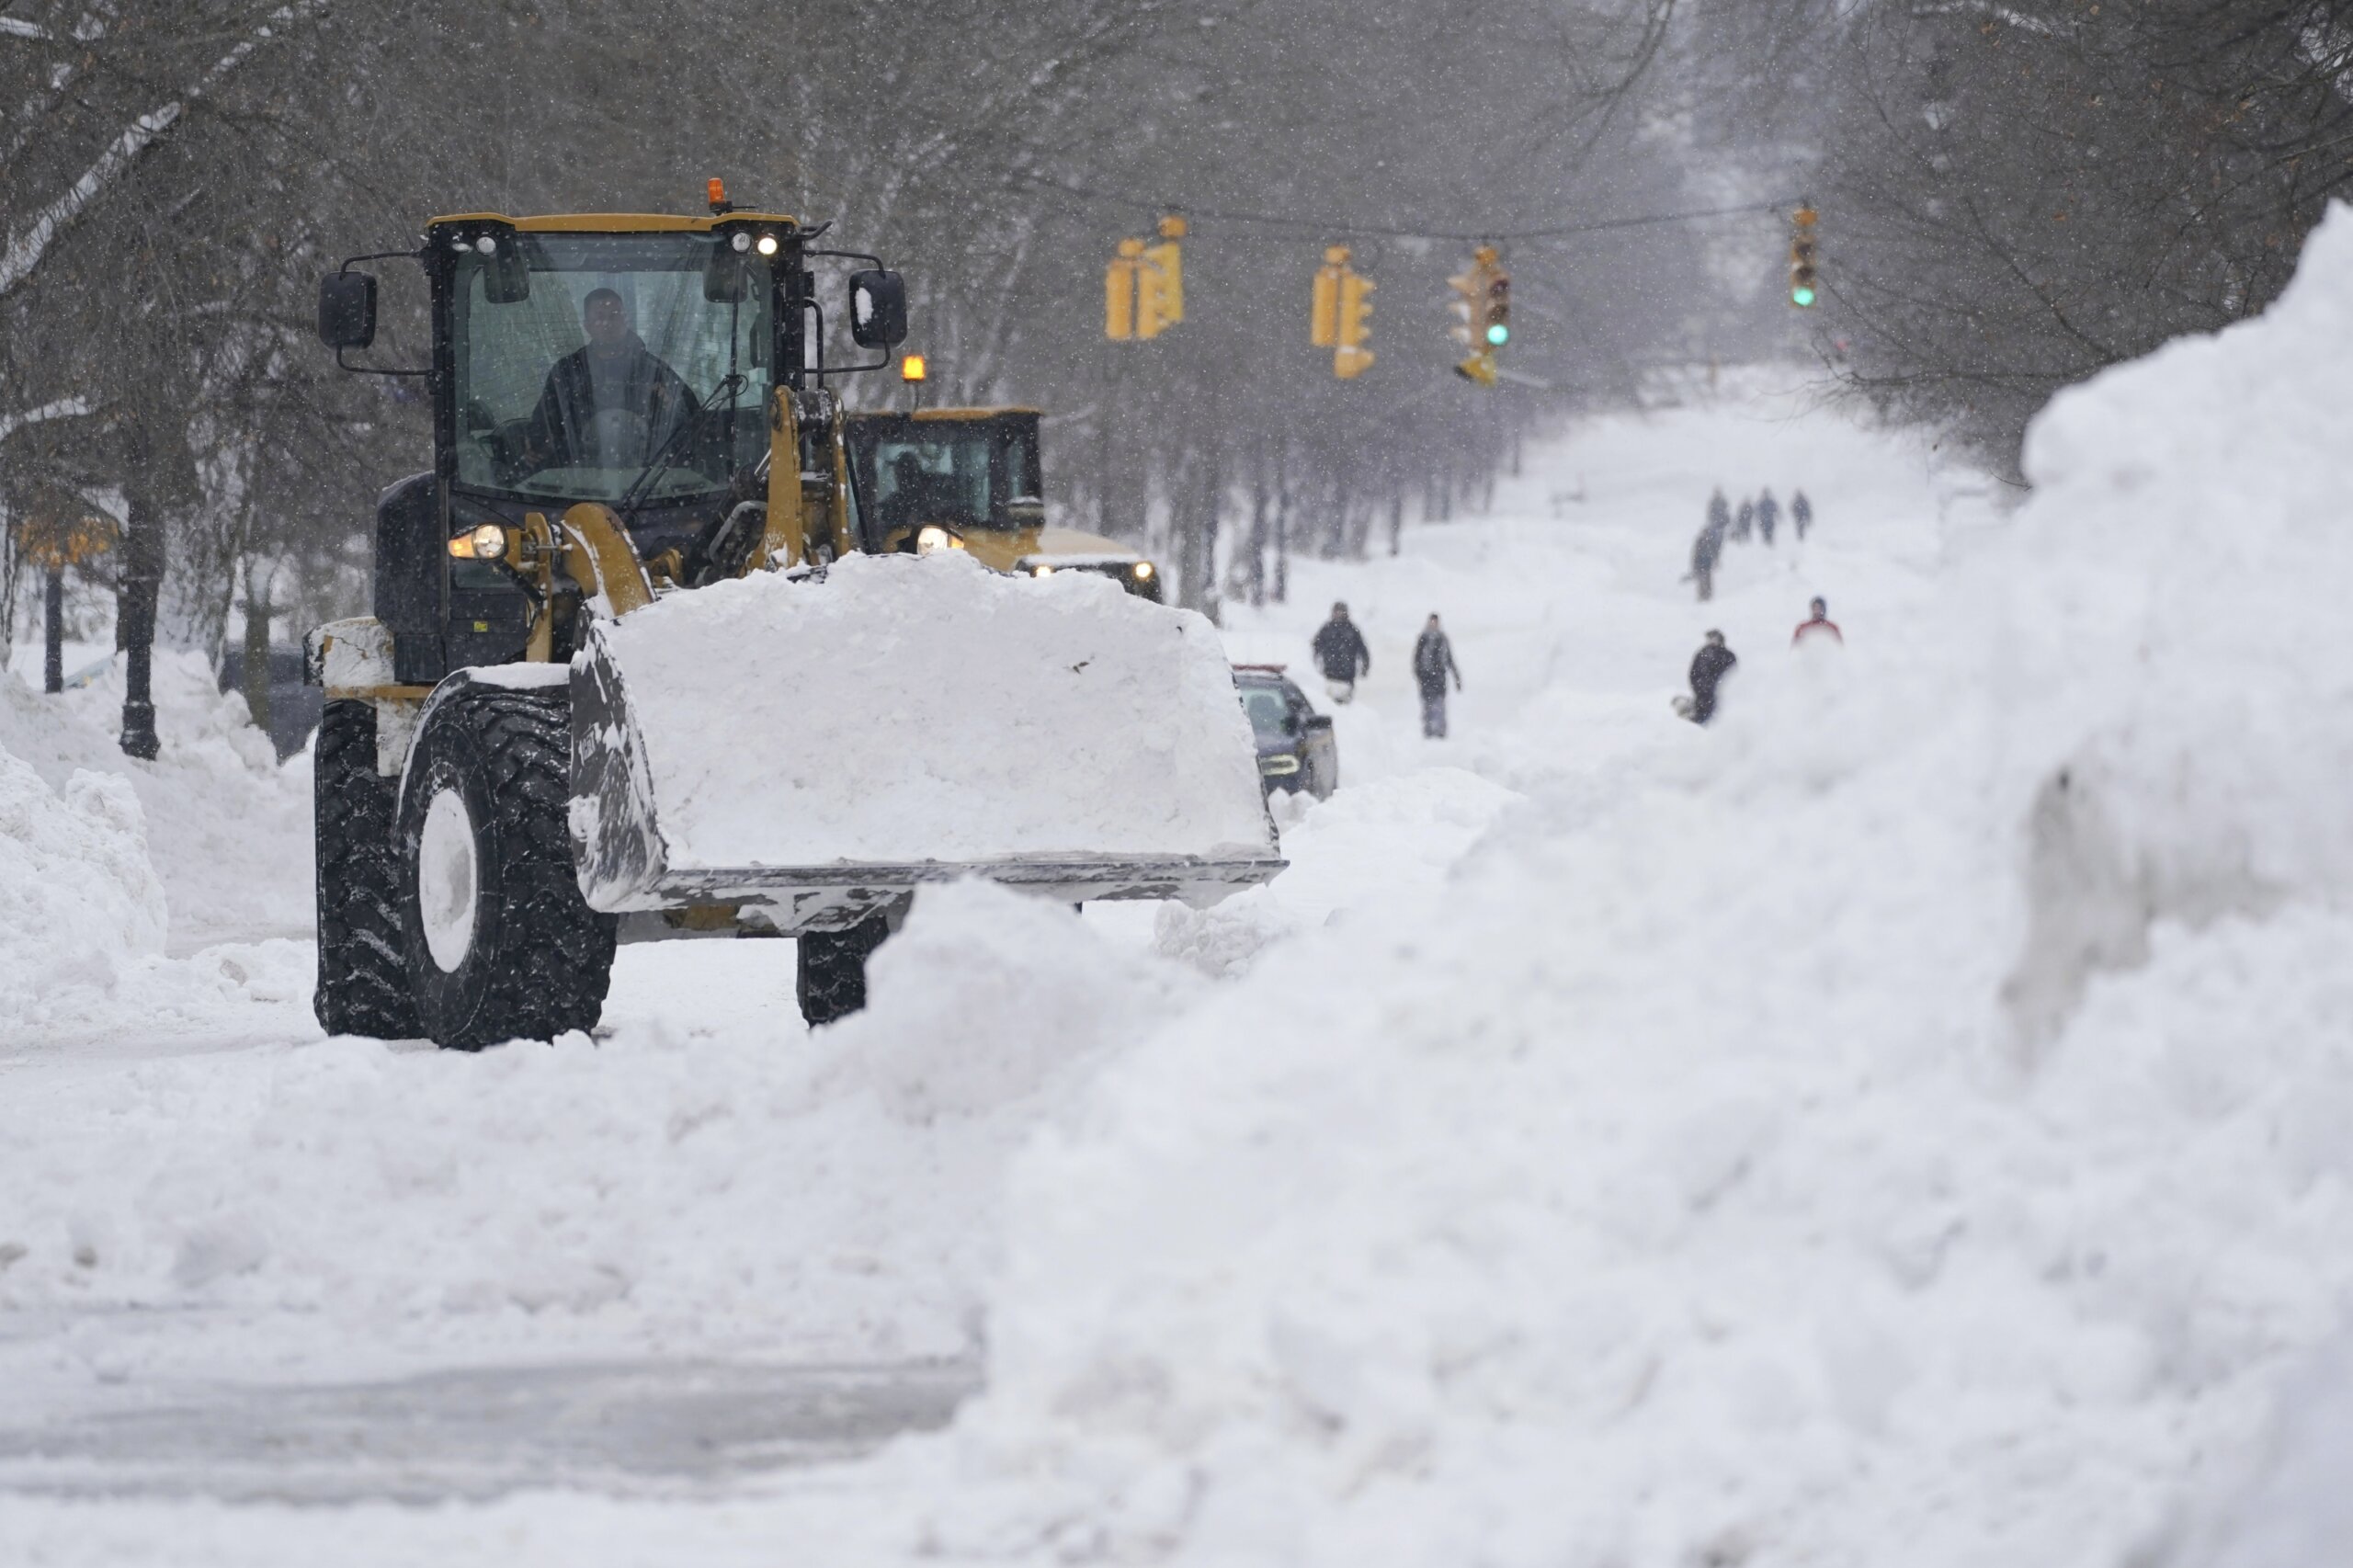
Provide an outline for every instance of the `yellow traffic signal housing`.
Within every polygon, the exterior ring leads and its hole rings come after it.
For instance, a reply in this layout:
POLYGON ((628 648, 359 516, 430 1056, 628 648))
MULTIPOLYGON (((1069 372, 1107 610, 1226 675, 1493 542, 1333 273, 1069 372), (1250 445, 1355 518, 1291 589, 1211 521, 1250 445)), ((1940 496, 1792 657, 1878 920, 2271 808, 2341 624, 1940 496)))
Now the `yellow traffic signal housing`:
POLYGON ((1370 337, 1370 296, 1376 286, 1372 280, 1350 270, 1344 271, 1340 278, 1337 342, 1342 347, 1354 347, 1362 346, 1370 337))
POLYGON ((1106 337, 1114 341, 1131 341, 1136 335, 1138 275, 1143 245, 1140 239, 1124 239, 1120 242, 1118 256, 1106 268, 1106 337))
POLYGON ((1335 354, 1335 375, 1341 380, 1352 379, 1371 366, 1375 355, 1363 346, 1370 338, 1370 296, 1376 286, 1372 280, 1344 267, 1338 279, 1337 339, 1335 354))
POLYGON ((1168 275, 1152 260, 1148 250, 1137 266, 1137 301, 1135 337, 1143 341, 1154 338, 1176 320, 1170 311, 1168 275))
POLYGON ((1336 245, 1326 248, 1324 265, 1314 276, 1312 293, 1311 342, 1313 347, 1331 347, 1338 344, 1339 297, 1342 278, 1346 274, 1350 253, 1348 247, 1336 245))
POLYGON ((1482 311, 1480 343, 1490 351, 1502 347, 1509 341, 1509 297, 1510 280, 1507 274, 1496 270, 1489 275, 1486 295, 1482 311))
POLYGON ((1812 308, 1818 301, 1816 226, 1819 214, 1809 204, 1798 210, 1792 218, 1793 229, 1790 250, 1790 293, 1792 305, 1798 308, 1812 308))
POLYGON ((1184 319, 1184 298, 1181 247, 1179 243, 1188 232, 1187 220, 1173 214, 1158 220, 1159 243, 1148 245, 1142 254, 1149 268, 1156 269, 1156 281, 1148 275, 1146 281, 1156 285, 1157 313, 1163 325, 1179 324, 1184 319))

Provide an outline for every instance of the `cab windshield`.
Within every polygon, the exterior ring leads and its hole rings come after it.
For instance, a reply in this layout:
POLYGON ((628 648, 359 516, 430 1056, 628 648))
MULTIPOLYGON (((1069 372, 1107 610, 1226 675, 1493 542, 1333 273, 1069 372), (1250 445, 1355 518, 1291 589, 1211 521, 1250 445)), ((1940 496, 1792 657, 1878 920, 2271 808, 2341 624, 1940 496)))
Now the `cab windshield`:
POLYGON ((452 298, 459 483, 529 497, 614 502, 630 493, 653 500, 676 500, 721 489, 767 451, 766 409, 773 395, 769 263, 756 255, 719 254, 726 237, 688 233, 627 235, 520 233, 513 237, 528 268, 528 294, 517 300, 511 263, 504 289, 496 261, 470 251, 458 259, 452 298))
POLYGON ((1034 431, 1020 422, 961 426, 912 421, 874 442, 874 506, 886 531, 934 522, 964 528, 1034 526, 1036 516, 1017 519, 1010 511, 1017 504, 1037 505, 1041 488, 1034 431))

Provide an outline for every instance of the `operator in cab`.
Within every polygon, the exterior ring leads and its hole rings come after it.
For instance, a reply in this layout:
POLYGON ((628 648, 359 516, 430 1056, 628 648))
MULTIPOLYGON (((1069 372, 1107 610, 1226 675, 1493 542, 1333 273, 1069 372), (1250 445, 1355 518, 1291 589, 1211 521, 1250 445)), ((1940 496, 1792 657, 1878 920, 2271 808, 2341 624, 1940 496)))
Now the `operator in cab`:
POLYGON ((646 346, 634 329, 627 303, 617 290, 600 286, 584 297, 582 317, 588 342, 551 366, 529 423, 525 445, 533 467, 635 469, 653 461, 694 411, 695 398, 681 378, 646 346))

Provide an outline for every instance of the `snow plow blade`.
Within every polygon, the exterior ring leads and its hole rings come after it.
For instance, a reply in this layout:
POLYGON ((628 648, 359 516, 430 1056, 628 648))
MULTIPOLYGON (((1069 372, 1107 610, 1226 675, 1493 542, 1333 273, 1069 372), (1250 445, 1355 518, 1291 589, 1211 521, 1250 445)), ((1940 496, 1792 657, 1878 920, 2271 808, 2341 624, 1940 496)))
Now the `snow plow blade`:
POLYGON ((1255 746, 1215 631, 1199 616, 1147 603, 1089 574, 1029 580, 991 574, 959 555, 848 557, 818 580, 764 574, 666 597, 616 620, 595 622, 570 671, 574 778, 571 832, 584 896, 608 914, 728 903, 758 905, 785 932, 840 926, 929 882, 978 876, 1066 901, 1154 897, 1206 904, 1282 869, 1258 780, 1255 746))

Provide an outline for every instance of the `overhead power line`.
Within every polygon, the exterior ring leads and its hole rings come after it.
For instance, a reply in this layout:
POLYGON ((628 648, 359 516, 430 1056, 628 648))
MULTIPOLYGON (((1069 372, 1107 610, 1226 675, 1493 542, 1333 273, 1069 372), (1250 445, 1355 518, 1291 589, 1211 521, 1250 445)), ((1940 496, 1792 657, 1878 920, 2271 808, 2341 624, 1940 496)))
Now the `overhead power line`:
POLYGON ((1219 222, 1291 230, 1318 235, 1389 237, 1458 241, 1465 243, 1532 241, 1608 231, 1782 210, 1788 202, 1756 202, 1677 212, 1632 215, 1515 231, 1455 231, 1428 227, 1370 224, 1347 220, 1313 218, 1146 200, 1076 186, 1030 174, 1017 175, 1023 182, 1084 201, 1150 213, 1174 212, 1219 222))

